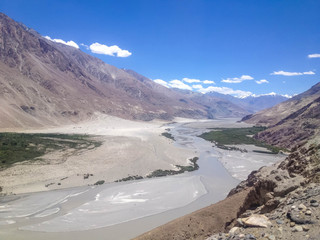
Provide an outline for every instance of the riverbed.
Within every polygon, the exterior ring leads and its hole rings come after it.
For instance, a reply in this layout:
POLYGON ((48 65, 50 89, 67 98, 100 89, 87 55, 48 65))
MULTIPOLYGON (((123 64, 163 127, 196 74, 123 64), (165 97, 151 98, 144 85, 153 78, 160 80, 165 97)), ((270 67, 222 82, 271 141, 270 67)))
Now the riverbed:
MULTIPOLYGON (((196 136, 213 127, 242 127, 247 125, 242 123, 238 123, 233 119, 222 119, 224 120, 196 121, 180 121, 176 123, 165 124, 175 139, 174 144, 189 151, 191 148, 199 158, 198 163, 200 167, 197 171, 185 173, 179 175, 125 182, 104 184, 99 186, 87 186, 42 192, 14 195, 0 198, 0 238, 9 239, 130 239, 169 221, 219 201, 226 197, 227 193, 240 182, 241 178, 234 174, 239 170, 226 169, 229 165, 223 164, 224 155, 238 155, 240 154, 228 151, 223 152, 213 147, 212 143, 206 141, 196 136)), ((242 155, 241 165, 231 157, 228 161, 232 162, 231 166, 241 166, 241 177, 250 173, 253 160, 255 162, 254 169, 281 160, 281 156, 272 156, 268 154, 262 154, 251 158, 242 155), (247 163, 242 159, 248 159, 247 163)))

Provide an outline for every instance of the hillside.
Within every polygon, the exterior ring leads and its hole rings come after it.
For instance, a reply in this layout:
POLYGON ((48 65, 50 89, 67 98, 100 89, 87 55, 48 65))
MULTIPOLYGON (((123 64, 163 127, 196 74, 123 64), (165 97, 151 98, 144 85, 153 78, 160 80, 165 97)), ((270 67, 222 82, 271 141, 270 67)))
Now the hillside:
MULTIPOLYGON (((92 118, 96 112, 117 116, 128 119, 149 120, 157 118, 167 120, 177 116, 181 117, 200 118, 215 117, 211 106, 207 106, 194 102, 183 94, 164 87, 133 71, 119 69, 85 53, 75 48, 47 40, 34 31, 18 23, 1 13, 0 18, 0 84, 1 88, 0 97, 1 104, 0 115, 0 128, 7 128, 42 126, 76 122, 92 118)), ((227 117, 237 117, 244 116, 247 112, 239 108, 239 112, 234 113, 228 113, 227 117)), ((216 105, 227 102, 220 99, 216 105)))
POLYGON ((307 91, 294 97, 291 99, 266 110, 260 112, 251 116, 245 117, 243 120, 248 123, 253 123, 259 125, 266 125, 270 127, 266 130, 258 134, 254 137, 270 144, 279 146, 290 149, 296 145, 311 139, 319 133, 320 125, 320 82, 307 91))
POLYGON ((313 86, 308 90, 302 93, 295 96, 288 100, 268 109, 263 110, 257 113, 248 116, 243 119, 244 122, 260 125, 271 126, 277 124, 281 120, 287 117, 300 109, 304 107, 319 97, 320 97, 320 83, 313 86))

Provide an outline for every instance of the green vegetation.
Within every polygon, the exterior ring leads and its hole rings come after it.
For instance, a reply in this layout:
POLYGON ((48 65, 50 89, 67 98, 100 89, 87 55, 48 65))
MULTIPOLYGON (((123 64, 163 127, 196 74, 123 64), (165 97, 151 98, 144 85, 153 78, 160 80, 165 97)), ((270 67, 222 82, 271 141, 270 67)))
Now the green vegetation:
POLYGON ((136 175, 134 176, 129 176, 125 178, 120 179, 115 181, 116 182, 128 181, 135 180, 143 179, 143 177, 141 176, 136 175))
MULTIPOLYGON (((282 149, 277 147, 266 144, 251 137, 250 136, 255 134, 266 129, 265 127, 251 127, 249 128, 216 128, 212 131, 205 133, 198 136, 204 139, 216 143, 217 147, 224 149, 231 150, 239 150, 238 148, 225 146, 228 145, 233 145, 244 144, 253 145, 266 148, 271 151, 272 154, 276 154, 282 149)), ((257 152, 270 153, 266 151, 255 151, 257 152)))
POLYGON ((176 165, 177 168, 179 168, 179 170, 163 170, 159 169, 152 172, 151 174, 147 175, 147 178, 160 177, 171 175, 174 175, 183 173, 186 171, 191 172, 199 169, 199 164, 198 166, 197 162, 199 158, 197 157, 192 158, 194 159, 189 159, 192 163, 192 165, 188 166, 184 166, 176 165))
POLYGON ((35 134, 13 133, 0 133, 0 169, 2 169, 11 166, 12 164, 28 160, 33 160, 38 159, 45 154, 56 150, 73 149, 77 150, 86 149, 92 149, 101 146, 102 142, 91 139, 91 136, 87 135, 82 135, 74 134, 76 135, 60 134, 35 134))
POLYGON ((93 185, 101 185, 105 183, 105 181, 104 180, 100 180, 98 181, 93 185))
POLYGON ((167 132, 162 133, 161 135, 170 139, 174 141, 175 141, 175 140, 171 133, 167 132))

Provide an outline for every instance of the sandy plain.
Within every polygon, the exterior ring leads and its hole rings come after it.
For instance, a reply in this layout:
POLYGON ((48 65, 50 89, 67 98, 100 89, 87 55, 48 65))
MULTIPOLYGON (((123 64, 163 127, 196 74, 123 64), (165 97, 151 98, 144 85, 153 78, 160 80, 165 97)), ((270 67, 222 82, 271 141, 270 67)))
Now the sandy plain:
POLYGON ((196 156, 194 151, 177 147, 173 145, 173 141, 161 135, 165 130, 165 122, 160 121, 144 122, 130 121, 114 117, 99 114, 93 120, 74 125, 53 128, 33 129, 21 132, 32 133, 54 133, 83 134, 94 135, 94 139, 103 142, 102 146, 92 149, 63 151, 63 152, 55 151, 43 156, 41 160, 16 164, 12 167, 0 172, 1 185, 3 188, 3 193, 10 194, 43 191, 80 186, 92 185, 98 181, 112 182, 130 176, 145 176, 158 169, 175 169, 175 165, 189 165, 189 159, 196 156), (89 174, 89 178, 84 178, 85 174, 89 174))

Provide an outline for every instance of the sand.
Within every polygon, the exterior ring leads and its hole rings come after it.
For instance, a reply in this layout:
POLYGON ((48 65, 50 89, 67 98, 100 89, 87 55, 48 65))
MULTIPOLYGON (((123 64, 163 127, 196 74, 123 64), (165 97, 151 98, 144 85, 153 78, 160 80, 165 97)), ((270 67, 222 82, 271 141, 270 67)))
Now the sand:
POLYGON ((111 182, 130 176, 145 176, 158 169, 175 169, 175 165, 189 165, 189 159, 196 156, 195 151, 184 149, 174 146, 173 141, 161 135, 165 130, 164 122, 159 121, 149 122, 136 122, 99 114, 95 119, 79 124, 53 128, 34 129, 22 132, 37 133, 59 133, 96 135, 95 139, 103 142, 102 146, 91 150, 87 150, 64 152, 53 152, 43 157, 45 161, 25 162, 21 164, 17 164, 5 170, 0 172, 1 185, 3 188, 3 193, 12 194, 41 191, 91 185, 100 180, 107 182, 111 182), (84 174, 89 174, 89 178, 84 178, 84 174))

